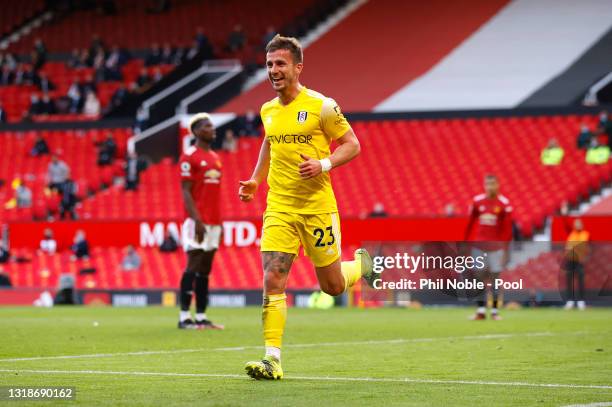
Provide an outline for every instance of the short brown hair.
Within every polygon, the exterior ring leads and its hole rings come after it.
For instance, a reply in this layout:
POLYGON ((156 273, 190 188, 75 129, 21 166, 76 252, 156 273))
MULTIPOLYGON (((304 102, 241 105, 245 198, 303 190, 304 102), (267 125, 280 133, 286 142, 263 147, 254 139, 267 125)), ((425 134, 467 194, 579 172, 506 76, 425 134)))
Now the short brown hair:
POLYGON ((266 45, 266 53, 273 52, 279 50, 288 50, 292 55, 293 59, 295 63, 303 63, 303 54, 302 47, 300 43, 296 38, 292 37, 285 37, 278 34, 266 45))

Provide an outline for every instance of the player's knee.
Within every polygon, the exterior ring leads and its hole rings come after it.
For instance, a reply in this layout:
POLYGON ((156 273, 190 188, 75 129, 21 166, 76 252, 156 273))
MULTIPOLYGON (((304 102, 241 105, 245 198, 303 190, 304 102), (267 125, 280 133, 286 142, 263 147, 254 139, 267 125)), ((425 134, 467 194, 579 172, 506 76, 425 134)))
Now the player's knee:
POLYGON ((332 296, 336 296, 341 295, 344 291, 344 286, 342 283, 336 282, 324 282, 326 283, 321 282, 321 290, 327 294, 332 296))
POLYGON ((190 290, 193 286, 193 285, 195 278, 195 273, 185 271, 182 276, 181 278, 181 282, 180 282, 182 291, 183 290, 190 290))
POLYGON ((188 264, 185 269, 183 275, 183 277, 188 278, 195 278, 198 272, 198 268, 194 266, 188 264))
POLYGON ((273 291, 284 290, 285 284, 286 279, 284 278, 282 273, 274 272, 268 270, 264 270, 264 287, 267 292, 273 291))

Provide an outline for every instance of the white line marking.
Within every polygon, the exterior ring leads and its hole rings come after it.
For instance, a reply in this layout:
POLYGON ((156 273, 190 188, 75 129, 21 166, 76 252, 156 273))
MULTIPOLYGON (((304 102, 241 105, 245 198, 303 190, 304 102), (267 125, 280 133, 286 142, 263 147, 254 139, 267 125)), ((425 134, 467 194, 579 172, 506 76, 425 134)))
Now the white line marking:
POLYGON ((50 356, 32 357, 18 358, 0 359, 0 362, 13 362, 26 361, 49 360, 74 359, 91 358, 102 358, 120 356, 137 356, 146 355, 169 354, 189 353, 215 349, 210 349, 200 348, 200 349, 165 350, 149 351, 124 352, 120 353, 103 353, 93 354, 71 355, 62 355, 50 356))
MULTIPOLYGON (((365 345, 394 344, 410 343, 431 342, 445 340, 478 340, 501 339, 516 337, 528 337, 551 336, 557 335, 549 332, 537 332, 535 333, 513 334, 495 334, 479 335, 465 336, 443 337, 415 338, 404 338, 384 340, 369 340, 361 341, 339 342, 330 342, 299 344, 286 344, 283 348, 300 348, 323 347, 365 345)), ((230 347, 222 348, 216 348, 211 350, 218 351, 238 351, 252 349, 260 349, 261 345, 255 346, 230 347)))
POLYGON ((596 403, 582 404, 578 404, 562 406, 563 407, 608 407, 612 406, 612 402, 594 402, 596 403))
MULTIPOLYGON (((556 334, 548 332, 535 332, 531 333, 503 334, 472 335, 468 336, 435 337, 423 338, 404 338, 384 340, 372 340, 340 342, 330 342, 299 344, 286 344, 283 348, 303 348, 366 345, 392 344, 415 343, 454 340, 479 340, 504 339, 518 337, 530 337, 553 336, 573 334, 582 334, 581 332, 563 333, 556 334)), ((105 353, 74 355, 62 355, 0 359, 0 362, 11 362, 49 360, 76 359, 95 358, 103 358, 121 356, 134 356, 153 355, 172 354, 219 351, 241 351, 255 349, 261 349, 263 345, 252 345, 248 346, 207 348, 168 350, 142 351, 113 353, 105 353)))
MULTIPOLYGON (((507 382, 469 380, 416 379, 414 378, 386 378, 364 377, 341 377, 292 376, 282 380, 297 381, 317 381, 372 382, 408 383, 427 384, 473 385, 524 387, 561 388, 601 389, 612 390, 612 385, 571 384, 549 383, 507 382)), ((151 376, 174 377, 197 377, 216 378, 247 379, 246 375, 230 374, 186 373, 163 372, 121 371, 75 370, 41 370, 19 369, 0 369, 0 372, 11 373, 54 374, 77 374, 131 376, 151 376)))

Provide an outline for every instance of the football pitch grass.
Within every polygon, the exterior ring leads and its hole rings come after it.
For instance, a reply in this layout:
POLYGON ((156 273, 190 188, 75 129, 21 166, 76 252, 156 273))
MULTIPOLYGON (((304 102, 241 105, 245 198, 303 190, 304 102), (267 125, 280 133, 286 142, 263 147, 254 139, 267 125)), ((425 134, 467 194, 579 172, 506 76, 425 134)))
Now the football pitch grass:
POLYGON ((328 310, 289 309, 283 352, 284 380, 271 382, 250 380, 243 371, 244 362, 262 357, 260 308, 210 309, 209 314, 214 321, 226 324, 226 331, 181 331, 176 328, 178 310, 169 308, 152 307, 139 309, 73 307, 46 309, 24 308, 0 308, 0 386, 70 386, 76 388, 76 400, 63 402, 29 401, 13 405, 169 405, 270 406, 287 405, 442 406, 558 406, 612 402, 612 309, 589 309, 583 312, 554 309, 531 309, 504 311, 504 321, 467 321, 471 308, 398 309, 338 309, 328 310))

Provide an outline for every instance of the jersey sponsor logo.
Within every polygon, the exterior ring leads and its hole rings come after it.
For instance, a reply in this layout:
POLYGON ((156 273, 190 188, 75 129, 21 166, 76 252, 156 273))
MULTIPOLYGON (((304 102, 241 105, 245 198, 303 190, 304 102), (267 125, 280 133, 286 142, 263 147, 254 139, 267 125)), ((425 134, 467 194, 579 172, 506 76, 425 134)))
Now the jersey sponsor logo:
POLYGON ((297 122, 301 124, 302 123, 303 123, 307 120, 308 112, 304 111, 299 111, 297 117, 297 122))
POLYGON ((268 140, 271 144, 277 143, 275 144, 292 144, 290 143, 299 144, 312 144, 312 135, 300 135, 294 134, 292 135, 271 135, 267 136, 268 140))

